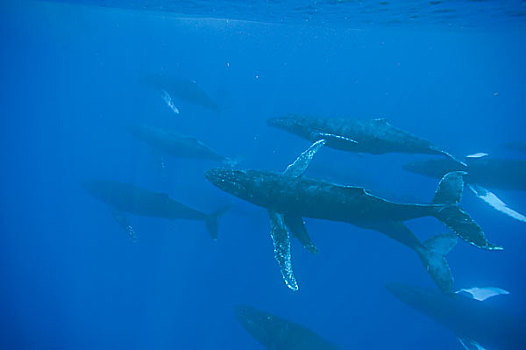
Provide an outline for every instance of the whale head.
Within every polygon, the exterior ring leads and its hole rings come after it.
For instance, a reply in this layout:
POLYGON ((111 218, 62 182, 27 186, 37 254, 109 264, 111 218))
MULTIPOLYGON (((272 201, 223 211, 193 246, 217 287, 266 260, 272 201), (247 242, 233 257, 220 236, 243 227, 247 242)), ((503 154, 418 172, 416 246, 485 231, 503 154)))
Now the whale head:
POLYGON ((309 122, 307 118, 295 115, 289 115, 287 116, 271 118, 267 120, 267 125, 300 135, 301 136, 306 135, 310 133, 309 122))
POLYGON ((263 207, 269 207, 273 199, 271 190, 275 187, 276 177, 280 175, 274 173, 255 170, 239 170, 228 168, 216 168, 208 170, 205 174, 206 179, 220 189, 237 197, 263 207))
POLYGON ((266 328, 270 326, 273 318, 269 315, 252 307, 244 305, 237 305, 235 308, 235 314, 237 319, 243 326, 247 331, 255 336, 259 336, 267 332, 266 328))

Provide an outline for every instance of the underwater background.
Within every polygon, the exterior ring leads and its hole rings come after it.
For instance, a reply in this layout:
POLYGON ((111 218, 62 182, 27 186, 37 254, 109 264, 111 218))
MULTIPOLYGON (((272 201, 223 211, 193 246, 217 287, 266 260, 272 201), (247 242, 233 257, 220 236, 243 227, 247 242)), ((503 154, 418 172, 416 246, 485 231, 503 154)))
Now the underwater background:
MULTIPOLYGON (((203 178, 205 170, 222 165, 213 161, 158 156, 126 131, 127 125, 145 123, 192 135, 220 153, 240 162, 236 167, 283 171, 310 143, 266 125, 266 119, 291 113, 360 119, 383 118, 460 156, 480 152, 506 158, 522 158, 503 145, 526 140, 526 5, 524 1, 349 2, 285 1, 201 1, 169 2, 88 1, 48 2, 4 1, 0 3, 0 159, 2 164, 0 203, 0 348, 121 349, 260 349, 260 345, 237 323, 233 306, 246 303, 301 324, 346 349, 462 349, 452 333, 394 298, 383 286, 392 281, 435 288, 414 252, 381 234, 343 223, 306 219, 307 229, 321 252, 314 257, 293 241, 293 264, 300 287, 297 293, 284 287, 274 256, 267 211, 220 191, 203 178), (219 221, 219 240, 211 240, 203 222, 128 216, 138 236, 134 243, 115 222, 108 207, 85 192, 80 183, 91 178, 124 181, 169 194, 174 199, 205 212, 233 206, 219 221), (155 91, 143 83, 143 77, 164 73, 196 81, 220 107, 215 111, 181 101, 175 114, 155 91)), ((504 247, 504 251, 484 251, 462 242, 447 256, 458 288, 496 285, 512 293, 485 302, 526 317, 526 230, 524 224, 498 213, 466 191, 461 204, 484 230, 489 240, 504 247)), ((326 148, 315 157, 307 175, 335 182, 367 188, 371 192, 396 201, 429 203, 439 181, 404 171, 402 164, 436 156, 397 154, 376 155, 348 153, 326 148)), ((409 226, 422 240, 448 230, 432 217, 410 221, 409 226)), ((526 211, 524 192, 498 190, 499 197, 519 211, 526 211)))

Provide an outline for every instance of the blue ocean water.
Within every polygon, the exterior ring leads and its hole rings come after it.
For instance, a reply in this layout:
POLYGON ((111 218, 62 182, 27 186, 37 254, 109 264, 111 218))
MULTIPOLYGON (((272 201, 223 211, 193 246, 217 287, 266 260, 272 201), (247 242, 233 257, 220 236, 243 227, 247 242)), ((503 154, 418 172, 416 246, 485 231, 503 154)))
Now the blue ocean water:
MULTIPOLYGON (((122 349, 259 349, 259 344, 237 323, 233 306, 245 303, 297 322, 347 349, 462 349, 454 334, 394 298, 383 286, 394 281, 435 288, 414 252, 378 233, 343 223, 306 219, 307 229, 321 252, 313 257, 296 242, 292 243, 293 265, 301 289, 294 293, 285 287, 274 259, 267 211, 218 190, 203 177, 204 171, 222 164, 207 160, 161 157, 125 131, 126 125, 143 123, 176 130, 195 137, 226 156, 240 161, 236 167, 283 171, 310 143, 266 125, 266 119, 290 113, 363 119, 383 118, 460 156, 484 151, 495 157, 522 158, 503 145, 511 141, 524 142, 526 99, 526 4, 522 1, 374 2, 307 1, 243 3, 239 1, 150 2, 92 1, 73 2, 1 2, 0 7, 0 120, 2 173, 0 203, 0 276, 1 348, 122 349), (86 193, 80 183, 92 179, 124 181, 169 194, 171 198, 208 213, 229 204, 233 207, 219 221, 219 240, 211 240, 202 222, 182 220, 173 221, 128 215, 139 239, 133 243, 113 219, 109 207, 86 193), (218 112, 178 100, 179 115, 170 110, 156 90, 144 85, 143 77, 164 73, 196 81, 220 106, 218 112)), ((526 317, 526 284, 524 280, 526 240, 525 224, 498 213, 466 191, 462 205, 483 228, 489 240, 504 246, 504 251, 488 252, 461 242, 448 256, 457 287, 498 286, 512 293, 485 302, 526 317)), ((316 157, 308 174, 338 183, 360 186, 392 200, 428 203, 439 181, 403 171, 403 163, 434 156, 396 154, 376 155, 348 153, 325 148, 316 157)), ((434 218, 413 220, 408 224, 421 240, 445 232, 446 228, 434 218)), ((518 211, 526 212, 525 192, 497 190, 498 195, 518 211)))

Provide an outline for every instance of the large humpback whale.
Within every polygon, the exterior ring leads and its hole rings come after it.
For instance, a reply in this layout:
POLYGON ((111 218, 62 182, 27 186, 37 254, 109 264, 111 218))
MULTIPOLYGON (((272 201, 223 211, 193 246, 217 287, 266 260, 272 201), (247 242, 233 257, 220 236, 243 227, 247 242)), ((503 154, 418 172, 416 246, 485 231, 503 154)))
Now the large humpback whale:
POLYGON ((127 128, 132 135, 151 146, 155 150, 162 153, 181 158, 191 158, 204 159, 225 162, 227 165, 233 163, 234 161, 220 154, 206 145, 198 139, 175 132, 176 131, 145 125, 132 125, 127 128))
POLYGON ((261 311, 249 306, 236 306, 235 311, 236 317, 245 330, 255 338, 265 348, 271 350, 325 350, 338 349, 339 347, 310 330, 296 323, 284 319, 272 314, 261 311))
POLYGON ((351 152, 359 152, 375 154, 395 153, 429 154, 443 155, 458 161, 454 156, 436 146, 429 141, 393 126, 385 119, 361 120, 311 117, 295 115, 268 119, 268 125, 285 130, 313 142, 325 138, 328 147, 351 152))
POLYGON ((388 284, 387 288, 392 294, 405 303, 448 328, 456 335, 466 350, 498 349, 503 350, 526 349, 526 320, 491 307, 481 301, 469 298, 461 294, 446 294, 432 290, 400 284, 388 284))
POLYGON ((282 173, 256 170, 239 170, 220 168, 208 170, 205 175, 209 181, 226 192, 257 205, 268 209, 271 223, 271 235, 274 242, 276 258, 287 286, 294 290, 298 289, 291 265, 289 230, 310 252, 316 253, 317 249, 305 229, 303 217, 307 217, 351 223, 362 228, 379 231, 407 246, 416 252, 433 279, 442 290, 449 292, 454 284, 445 256, 456 243, 456 237, 451 235, 439 235, 423 243, 404 225, 404 221, 426 216, 432 216, 438 219, 469 243, 485 249, 501 249, 487 241, 480 227, 458 205, 463 187, 462 172, 457 172, 446 174, 441 181, 431 204, 417 204, 397 203, 372 195, 362 188, 338 185, 302 176, 316 152, 326 141, 320 140, 315 143, 282 173))
POLYGON ((487 188, 503 189, 508 190, 526 190, 526 161, 522 160, 508 159, 501 159, 484 156, 482 157, 467 157, 465 161, 466 166, 447 159, 441 159, 411 162, 404 165, 404 169, 411 172, 431 177, 438 178, 451 171, 466 171, 465 180, 469 185, 469 187, 475 195, 497 210, 511 217, 520 221, 526 222, 526 216, 525 216, 510 208, 506 204, 487 188))
POLYGON ((213 213, 207 214, 187 206, 171 198, 165 193, 153 192, 141 187, 126 183, 114 181, 87 181, 82 184, 86 191, 96 198, 108 204, 116 221, 124 228, 133 240, 135 234, 133 229, 126 218, 125 213, 142 216, 146 216, 173 220, 180 219, 204 221, 208 231, 213 238, 217 240, 218 226, 218 216, 225 212, 225 208, 213 213))

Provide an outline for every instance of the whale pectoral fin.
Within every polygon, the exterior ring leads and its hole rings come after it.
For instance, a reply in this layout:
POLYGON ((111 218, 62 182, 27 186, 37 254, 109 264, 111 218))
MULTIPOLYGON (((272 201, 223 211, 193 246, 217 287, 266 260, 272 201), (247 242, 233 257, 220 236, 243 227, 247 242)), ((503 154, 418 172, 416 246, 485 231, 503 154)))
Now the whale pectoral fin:
POLYGON ((155 166, 157 167, 160 172, 162 177, 166 177, 166 174, 167 166, 163 155, 159 150, 152 148, 151 152, 153 161, 155 162, 155 166))
POLYGON ((474 185, 470 185, 469 187, 472 192, 479 198, 498 211, 507 215, 519 221, 526 222, 526 217, 520 213, 508 207, 506 203, 505 203, 493 193, 489 191, 485 188, 480 186, 474 185))
POLYGON ((461 289, 455 292, 457 294, 466 294, 473 299, 480 301, 483 301, 492 297, 500 295, 507 295, 511 293, 501 288, 495 287, 474 287, 472 288, 467 288, 461 289))
POLYGON ((466 158, 470 158, 475 159, 483 158, 489 156, 489 154, 484 152, 480 152, 472 154, 466 156, 466 158))
POLYGON ((286 226, 287 226, 291 233, 303 246, 306 250, 315 255, 319 253, 318 249, 308 234, 306 230, 305 225, 303 220, 300 216, 284 215, 284 222, 286 226))
POLYGON ((349 138, 344 136, 328 133, 324 133, 321 132, 313 134, 313 139, 324 139, 331 144, 335 146, 344 147, 352 146, 353 145, 358 143, 358 141, 349 138))
POLYGON ((180 112, 178 108, 175 104, 171 96, 166 90, 162 89, 161 91, 161 95, 164 101, 174 114, 178 115, 180 112))
POLYGON ((300 156, 291 164, 287 167, 283 174, 288 176, 295 177, 299 177, 303 175, 307 169, 314 156, 318 151, 326 142, 326 140, 322 139, 312 144, 307 150, 300 154, 300 156))
POLYGON ((461 345, 467 350, 486 350, 486 348, 485 348, 475 341, 469 338, 463 337, 458 337, 458 339, 461 345))
POLYGON ((295 291, 299 289, 292 269, 290 240, 289 233, 284 223, 284 220, 282 215, 269 210, 269 215, 271 226, 271 236, 273 241, 274 247, 275 258, 278 262, 280 267, 281 273, 287 287, 295 291))
POLYGON ((137 238, 135 231, 129 222, 126 216, 123 212, 116 210, 112 210, 112 215, 114 219, 119 225, 128 235, 130 239, 132 242, 136 242, 137 238))

